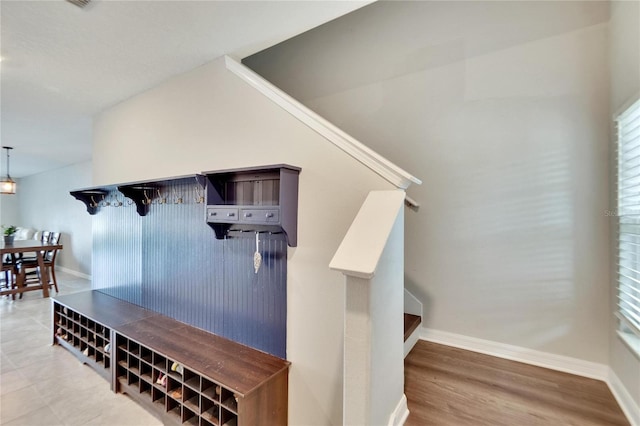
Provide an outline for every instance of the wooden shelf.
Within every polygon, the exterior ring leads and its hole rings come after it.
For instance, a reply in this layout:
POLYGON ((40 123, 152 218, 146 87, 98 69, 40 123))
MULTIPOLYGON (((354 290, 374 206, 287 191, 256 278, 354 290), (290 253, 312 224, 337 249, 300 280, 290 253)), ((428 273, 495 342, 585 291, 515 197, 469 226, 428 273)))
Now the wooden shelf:
POLYGON ((297 247, 297 223, 299 178, 300 168, 284 164, 204 172, 200 174, 165 178, 74 190, 69 193, 85 204, 90 215, 95 215, 101 205, 110 205, 106 199, 111 191, 117 190, 135 203, 137 213, 141 216, 147 216, 150 206, 160 198, 160 191, 164 188, 175 184, 195 181, 203 190, 204 196, 198 202, 206 203, 205 220, 214 231, 217 239, 226 238, 230 231, 244 231, 283 234, 289 246, 297 247))
POLYGON ((87 211, 91 216, 97 213, 98 209, 106 196, 108 195, 109 191, 102 188, 89 188, 85 189, 82 189, 69 192, 73 197, 85 204, 87 211))
POLYGON ((112 383, 112 390, 128 395, 167 424, 189 424, 203 426, 226 426, 241 425, 254 426, 287 424, 288 380, 289 362, 112 297, 96 291, 92 291, 53 298, 54 342, 70 350, 82 361, 93 367, 112 383), (110 351, 100 350, 110 343, 110 351))
POLYGON ((203 188, 204 194, 205 182, 205 177, 198 174, 190 175, 180 176, 110 185, 99 187, 87 188, 70 191, 70 194, 75 198, 83 202, 87 207, 87 211, 92 215, 96 214, 100 206, 106 206, 109 202, 105 199, 111 191, 118 191, 135 203, 137 213, 141 216, 146 216, 152 203, 159 198, 159 191, 169 186, 182 183, 195 182, 203 188))

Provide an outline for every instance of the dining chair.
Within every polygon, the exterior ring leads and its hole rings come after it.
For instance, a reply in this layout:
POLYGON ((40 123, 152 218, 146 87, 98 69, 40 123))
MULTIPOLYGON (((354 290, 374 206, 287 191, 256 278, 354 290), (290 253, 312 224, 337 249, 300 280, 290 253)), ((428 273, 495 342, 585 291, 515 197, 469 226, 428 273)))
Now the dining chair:
MULTIPOLYGON (((4 281, 3 286, 7 288, 7 289, 11 289, 15 287, 16 283, 16 273, 17 275, 16 264, 12 261, 12 257, 10 255, 6 255, 2 260, 2 272, 4 276, 4 281)), ((15 301, 15 293, 11 296, 15 301)))
MULTIPOLYGON (((58 291, 57 280, 55 273, 55 260, 57 256, 58 249, 54 249, 47 252, 44 257, 44 262, 45 266, 48 270, 55 289, 57 294, 58 291)), ((60 241, 61 236, 61 232, 51 232, 49 240, 49 244, 58 245, 60 241)))
POLYGON ((12 282, 13 284, 12 270, 13 270, 12 266, 8 264, 3 261, 2 264, 2 272, 4 277, 4 281, 2 285, 8 289, 11 288, 12 282))
MULTIPOLYGON (((35 253, 30 252, 28 253, 20 253, 18 259, 19 263, 27 263, 25 264, 37 263, 37 258, 35 253)), ((49 242, 51 231, 41 231, 38 240, 42 243, 47 243, 49 242)), ((32 271, 27 274, 33 275, 36 271, 32 271)), ((44 251, 43 254, 44 256, 44 251)))
MULTIPOLYGON (((39 241, 44 244, 49 243, 50 243, 50 238, 53 233, 49 231, 42 231, 40 234, 39 241)), ((22 254, 20 254, 20 261, 36 262, 38 258, 34 255, 30 255, 26 256, 22 254)))
MULTIPOLYGON (((40 269, 36 258, 25 259, 20 262, 20 268, 24 268, 25 280, 26 285, 40 282, 42 272, 40 269)), ((50 278, 49 285, 54 287, 57 294, 59 291, 57 284, 57 279, 55 273, 55 262, 58 250, 56 249, 43 251, 44 268, 45 267, 49 273, 50 278)), ((46 232, 46 236, 47 240, 42 242, 55 245, 59 244, 61 233, 57 232, 52 232, 44 231, 43 234, 46 232)), ((44 236, 40 239, 44 240, 44 236)))
POLYGON ((50 239, 51 233, 50 231, 42 231, 40 238, 40 241, 43 243, 48 243, 50 239))

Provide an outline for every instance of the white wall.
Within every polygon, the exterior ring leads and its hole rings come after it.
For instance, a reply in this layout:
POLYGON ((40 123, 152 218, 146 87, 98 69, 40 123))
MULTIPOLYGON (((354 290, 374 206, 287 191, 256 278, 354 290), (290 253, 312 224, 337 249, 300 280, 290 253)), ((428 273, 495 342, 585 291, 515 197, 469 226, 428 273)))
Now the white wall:
MULTIPOLYGON (((16 195, 4 195, 0 194, 0 225, 14 225, 19 226, 19 204, 16 195)), ((2 150, 0 157, 0 176, 5 177, 7 172, 6 167, 6 151, 2 150)), ((20 188, 20 180, 14 177, 13 179, 17 182, 17 187, 20 188)))
MULTIPOLYGON (((0 225, 14 225, 19 226, 20 224, 19 206, 18 197, 15 195, 0 195, 0 225)), ((20 183, 18 179, 15 179, 17 183, 18 187, 20 187, 20 183)))
MULTIPOLYGON (((610 41, 611 67, 611 113, 621 112, 621 108, 631 100, 640 98, 640 1, 612 1, 611 6, 610 41)), ((615 322, 611 328, 611 367, 625 386, 629 393, 635 400, 636 404, 640 407, 640 354, 634 355, 628 347, 617 336, 615 322)), ((611 311, 615 311, 616 276, 615 265, 613 266, 611 283, 612 297, 611 311)), ((615 206, 615 199, 612 194, 611 206, 615 206)), ((612 146, 615 142, 615 138, 612 134, 612 146)), ((612 155, 612 165, 615 160, 615 155, 612 155)), ((613 173, 611 179, 615 179, 613 173)), ((610 209, 615 211, 616 207, 610 209)))
POLYGON ((69 191, 91 185, 91 162, 84 162, 58 169, 22 178, 17 192, 20 214, 18 222, 19 226, 29 227, 39 230, 45 230, 61 232, 61 242, 64 248, 58 254, 56 265, 87 275, 91 275, 92 225, 91 217, 86 211, 85 206, 70 195, 69 191))
POLYGON ((406 215, 406 287, 425 304, 425 327, 607 364, 610 317, 609 303, 608 222, 603 212, 608 209, 609 107, 607 27, 608 11, 607 2, 377 2, 245 60, 247 65, 358 139, 421 178, 425 184, 410 188, 409 195, 424 205, 418 213, 406 215))
POLYGON ((389 184, 273 104, 226 69, 222 58, 174 79, 120 104, 97 116, 94 122, 94 159, 93 176, 95 185, 174 176, 218 169, 282 163, 288 163, 303 168, 300 174, 298 248, 289 248, 288 278, 287 358, 292 362, 289 384, 289 417, 291 425, 340 424, 342 420, 342 383, 344 284, 342 275, 327 268, 331 258, 368 192, 373 189, 390 189, 389 184))

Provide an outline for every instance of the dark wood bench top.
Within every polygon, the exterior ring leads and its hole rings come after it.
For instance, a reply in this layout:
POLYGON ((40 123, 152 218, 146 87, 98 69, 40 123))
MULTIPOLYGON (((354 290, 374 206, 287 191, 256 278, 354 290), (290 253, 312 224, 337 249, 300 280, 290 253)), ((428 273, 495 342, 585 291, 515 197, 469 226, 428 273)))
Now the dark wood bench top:
POLYGON ((159 315, 155 312, 138 306, 95 290, 60 296, 51 297, 58 303, 80 313, 86 317, 100 323, 105 326, 112 328, 148 317, 159 315))
POLYGON ((55 301, 90 318, 143 345, 231 389, 244 397, 267 380, 289 367, 290 362, 178 321, 94 290, 93 291, 55 297, 55 301))

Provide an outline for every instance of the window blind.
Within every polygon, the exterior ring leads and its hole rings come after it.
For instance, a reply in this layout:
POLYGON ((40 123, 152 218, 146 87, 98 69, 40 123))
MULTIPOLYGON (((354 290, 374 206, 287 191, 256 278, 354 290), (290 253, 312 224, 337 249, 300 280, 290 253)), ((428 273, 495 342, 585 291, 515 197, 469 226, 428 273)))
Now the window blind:
POLYGON ((617 262, 618 270, 618 316, 627 324, 624 324, 640 335, 640 99, 617 117, 618 151, 618 188, 617 192, 618 204, 617 262))

